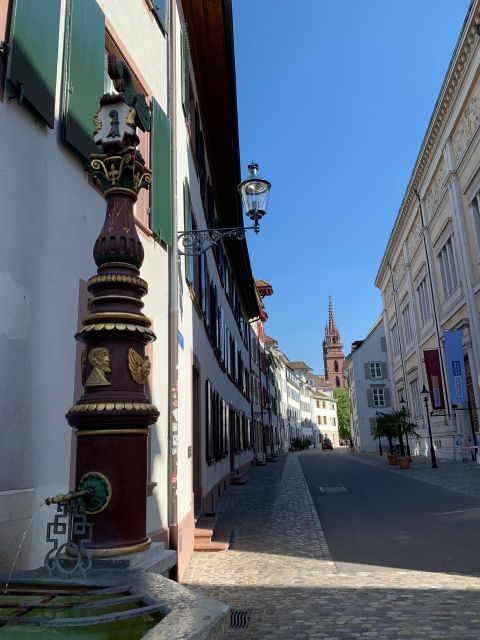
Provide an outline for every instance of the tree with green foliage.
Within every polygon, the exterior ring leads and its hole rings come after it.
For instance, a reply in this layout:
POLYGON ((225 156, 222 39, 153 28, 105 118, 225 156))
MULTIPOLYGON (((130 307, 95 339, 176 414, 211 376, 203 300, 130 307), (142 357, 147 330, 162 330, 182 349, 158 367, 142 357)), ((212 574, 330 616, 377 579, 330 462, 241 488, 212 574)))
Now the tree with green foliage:
POLYGON ((336 388, 333 392, 334 398, 336 399, 337 403, 338 430, 340 439, 348 440, 351 436, 348 393, 346 389, 342 388, 336 388))
POLYGON ((397 438, 401 456, 405 456, 405 450, 403 438, 404 435, 413 435, 418 436, 415 430, 417 425, 410 421, 410 417, 408 411, 404 408, 389 413, 378 412, 375 429, 373 434, 375 439, 382 437, 386 437, 389 443, 390 453, 393 453, 393 438, 397 438))

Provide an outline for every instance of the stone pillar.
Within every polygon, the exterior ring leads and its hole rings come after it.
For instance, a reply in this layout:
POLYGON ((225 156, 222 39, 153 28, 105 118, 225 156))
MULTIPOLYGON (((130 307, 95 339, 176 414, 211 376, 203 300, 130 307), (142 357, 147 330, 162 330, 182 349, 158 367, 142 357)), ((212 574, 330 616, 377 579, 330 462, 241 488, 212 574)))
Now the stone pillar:
POLYGON ((103 106, 96 118, 97 132, 105 153, 91 156, 90 167, 94 177, 103 188, 106 204, 105 222, 92 250, 98 273, 88 280, 88 289, 93 297, 89 311, 82 321, 82 328, 75 337, 86 345, 82 355, 82 378, 84 393, 66 415, 68 422, 76 431, 76 487, 87 472, 101 474, 110 486, 110 497, 101 510, 90 514, 89 518, 93 525, 93 539, 88 548, 94 555, 107 556, 139 551, 151 545, 146 530, 147 468, 147 442, 150 425, 157 421, 159 413, 149 398, 146 383, 151 364, 145 354, 146 344, 155 339, 150 320, 142 312, 142 298, 148 291, 147 283, 139 276, 144 256, 143 248, 136 229, 133 207, 140 189, 149 186, 151 175, 135 145, 138 140, 134 126, 135 109, 129 108, 121 94, 102 97, 103 106), (102 137, 101 128, 114 133, 114 141, 102 137))

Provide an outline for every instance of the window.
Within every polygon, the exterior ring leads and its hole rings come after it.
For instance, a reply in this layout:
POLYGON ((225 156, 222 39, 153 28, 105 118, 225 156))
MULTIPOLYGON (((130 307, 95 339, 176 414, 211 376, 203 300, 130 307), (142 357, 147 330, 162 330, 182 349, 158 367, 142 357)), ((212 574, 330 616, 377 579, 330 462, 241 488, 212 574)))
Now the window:
POLYGON ((338 362, 336 359, 334 362, 334 372, 339 372, 339 367, 338 362))
POLYGON ((340 380, 338 376, 337 375, 335 381, 336 387, 340 387, 340 380))
POLYGON ((428 321, 432 315, 429 293, 428 292, 426 275, 420 283, 417 288, 418 303, 419 305, 421 321, 423 327, 428 321))
POLYGON ((420 396, 418 386, 418 379, 414 379, 409 383, 411 406, 411 417, 416 418, 422 415, 420 396))
POLYGON ((381 363, 379 362, 370 362, 370 375, 371 379, 375 379, 382 378, 382 374, 381 363))
POLYGON ((453 252, 452 238, 450 237, 444 245, 438 255, 438 259, 442 283, 444 295, 445 299, 454 291, 458 284, 458 278, 455 263, 453 252))
POLYGON ((475 195, 475 196, 471 204, 471 208, 473 219, 475 229, 477 238, 477 242, 480 246, 480 192, 475 195))
POLYGON ((411 317, 410 309, 410 305, 408 302, 402 310, 402 316, 404 328, 406 344, 412 341, 414 334, 411 317))
POLYGON ((374 406, 379 407, 384 407, 385 405, 384 390, 383 388, 373 388, 372 390, 373 398, 373 402, 374 406))
POLYGON ((321 417, 319 416, 317 416, 317 424, 319 424, 320 426, 321 422, 321 417))
POLYGON ((320 401, 318 400, 316 400, 316 407, 319 408, 320 408, 320 401))
MULTIPOLYGON (((188 181, 185 177, 183 188, 184 214, 184 227, 185 231, 193 231, 196 227, 194 221, 191 202, 190 191, 188 181)), ((194 256, 187 255, 184 256, 185 262, 185 277, 189 286, 193 286, 194 268, 194 256)))
POLYGON ((152 9, 160 24, 165 32, 167 29, 167 23, 168 17, 167 4, 166 0, 153 0, 152 5, 152 9))
POLYGON ((398 356, 400 353, 400 344, 399 339, 398 328, 396 323, 395 322, 391 328, 391 334, 393 349, 394 356, 398 356))
POLYGON ((181 78, 182 100, 182 105, 186 119, 188 120, 190 116, 190 95, 191 91, 190 74, 190 52, 187 33, 186 32, 186 28, 184 25, 180 32, 181 48, 181 78))

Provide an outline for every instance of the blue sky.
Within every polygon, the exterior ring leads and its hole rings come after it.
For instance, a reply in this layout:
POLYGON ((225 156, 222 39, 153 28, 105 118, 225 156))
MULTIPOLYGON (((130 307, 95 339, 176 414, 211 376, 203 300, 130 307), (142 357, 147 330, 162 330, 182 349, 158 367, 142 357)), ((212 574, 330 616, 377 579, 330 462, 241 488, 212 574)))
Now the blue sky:
POLYGON ((259 162, 261 175, 273 183, 269 206, 258 236, 249 235, 249 247, 254 275, 271 283, 275 294, 264 301, 270 318, 265 328, 291 360, 305 360, 316 372, 324 372, 321 345, 328 313, 328 297, 331 293, 337 322, 346 354, 350 351, 351 341, 364 338, 381 312, 380 294, 373 283, 469 5, 471 0, 342 0, 233 0, 241 160, 243 176, 250 161, 259 162))

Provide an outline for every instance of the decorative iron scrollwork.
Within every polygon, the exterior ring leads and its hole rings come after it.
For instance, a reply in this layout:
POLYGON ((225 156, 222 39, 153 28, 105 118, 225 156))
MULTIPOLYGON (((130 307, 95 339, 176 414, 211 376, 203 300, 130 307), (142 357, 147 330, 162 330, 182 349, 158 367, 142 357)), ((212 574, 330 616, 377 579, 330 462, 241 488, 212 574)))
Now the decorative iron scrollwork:
POLYGON ((87 521, 82 500, 75 499, 70 501, 57 504, 57 512, 53 521, 47 524, 46 543, 53 543, 53 547, 47 552, 43 564, 51 576, 56 572, 68 577, 79 572, 84 578, 92 564, 92 557, 85 545, 92 541, 92 524, 87 521), (60 545, 60 539, 66 535, 68 540, 60 545), (74 537, 78 542, 73 542, 74 537))
POLYGON ((180 248, 177 252, 181 255, 193 256, 202 254, 225 237, 232 237, 242 241, 245 237, 245 232, 249 229, 254 229, 254 227, 225 228, 200 230, 184 231, 178 233, 178 240, 183 246, 183 252, 180 248))

